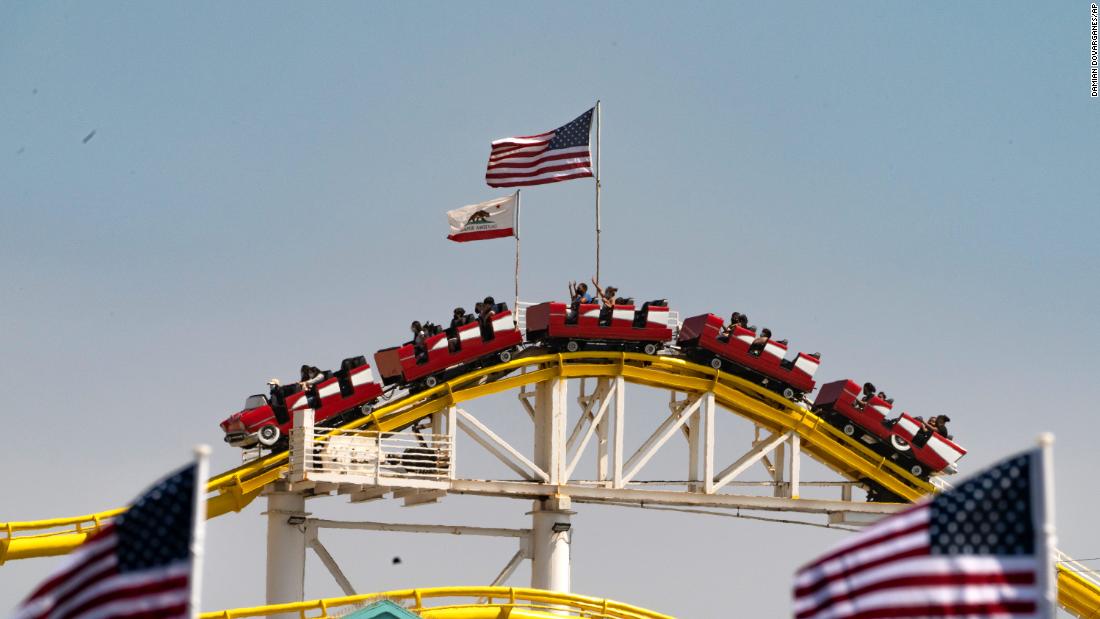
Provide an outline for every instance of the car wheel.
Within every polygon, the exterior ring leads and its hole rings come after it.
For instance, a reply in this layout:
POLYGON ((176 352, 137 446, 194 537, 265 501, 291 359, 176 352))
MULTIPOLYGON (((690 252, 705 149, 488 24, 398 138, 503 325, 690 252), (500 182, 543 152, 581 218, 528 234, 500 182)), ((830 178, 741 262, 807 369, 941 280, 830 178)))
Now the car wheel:
POLYGON ((425 385, 430 388, 436 386, 438 382, 436 376, 429 376, 424 380, 425 385))
POLYGON ((782 392, 783 397, 790 400, 795 400, 795 391, 789 387, 785 387, 782 392))
POLYGON ((856 429, 852 423, 848 423, 843 426, 842 430, 845 435, 850 436, 854 436, 856 429))
POLYGON ((281 433, 278 427, 273 425, 266 425, 259 430, 258 437, 259 442, 265 446, 270 447, 276 444, 280 437, 281 433))
POLYGON ((658 349, 656 344, 652 343, 646 343, 643 348, 643 352, 647 355, 655 355, 658 349))
POLYGON ((895 450, 901 452, 910 451, 910 446, 906 440, 896 435, 892 435, 890 439, 891 444, 895 450))
POLYGON ((914 464, 916 465, 911 466, 909 470, 911 474, 919 478, 923 476, 924 470, 922 466, 918 464, 914 464))
POLYGON ((580 344, 576 341, 571 340, 566 343, 565 348, 566 351, 571 353, 576 352, 580 349, 580 344))
POLYGON ((500 352, 498 356, 501 362, 507 363, 512 359, 512 355, 510 351, 507 350, 500 352))
POLYGON ((723 363, 721 359, 717 357, 715 357, 710 360, 709 365, 714 369, 721 369, 723 363))

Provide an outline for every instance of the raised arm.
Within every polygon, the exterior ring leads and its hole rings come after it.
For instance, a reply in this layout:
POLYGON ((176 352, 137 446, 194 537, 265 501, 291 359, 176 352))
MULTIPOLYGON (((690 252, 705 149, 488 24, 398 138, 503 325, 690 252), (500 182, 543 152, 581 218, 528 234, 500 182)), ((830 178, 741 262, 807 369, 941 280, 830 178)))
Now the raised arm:
POLYGON ((591 280, 596 291, 597 295, 601 300, 605 298, 604 292, 597 282, 594 276, 591 280))

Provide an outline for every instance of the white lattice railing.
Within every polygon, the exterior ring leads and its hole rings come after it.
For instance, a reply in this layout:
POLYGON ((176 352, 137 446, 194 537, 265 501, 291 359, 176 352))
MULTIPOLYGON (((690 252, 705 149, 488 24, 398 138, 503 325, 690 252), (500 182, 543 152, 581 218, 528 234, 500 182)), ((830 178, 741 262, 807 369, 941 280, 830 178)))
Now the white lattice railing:
POLYGON ((330 481, 391 486, 416 486, 420 482, 442 482, 453 478, 453 439, 446 435, 428 434, 413 432, 343 431, 331 434, 314 434, 313 429, 306 427, 292 429, 290 461, 292 481, 330 481))

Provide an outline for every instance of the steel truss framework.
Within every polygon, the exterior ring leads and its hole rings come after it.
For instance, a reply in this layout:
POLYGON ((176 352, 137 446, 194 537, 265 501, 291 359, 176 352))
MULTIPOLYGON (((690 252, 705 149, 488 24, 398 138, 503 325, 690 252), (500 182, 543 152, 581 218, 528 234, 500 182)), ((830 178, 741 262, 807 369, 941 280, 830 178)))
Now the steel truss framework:
MULTIPOLYGON (((330 461, 323 468, 310 456, 328 448, 330 438, 317 436, 310 414, 299 416, 293 433, 288 481, 278 485, 278 495, 348 495, 353 502, 376 500, 390 494, 410 505, 436 501, 450 493, 535 500, 532 529, 495 529, 450 525, 419 525, 367 522, 342 522, 305 518, 301 545, 313 549, 347 596, 356 591, 317 535, 324 528, 517 537, 520 545, 491 584, 502 585, 526 558, 532 560, 532 587, 569 591, 569 549, 573 503, 597 503, 643 506, 682 506, 745 510, 782 511, 827 515, 829 524, 863 524, 900 509, 905 505, 852 501, 853 480, 811 481, 801 480, 801 436, 795 431, 769 430, 753 423, 747 446, 719 445, 716 436, 717 399, 713 390, 692 393, 670 390, 666 416, 652 429, 652 414, 628 413, 628 382, 621 376, 581 377, 571 383, 580 388, 576 398, 569 398, 571 380, 557 376, 518 389, 518 403, 531 421, 530 442, 519 446, 501 437, 504 433, 464 406, 451 405, 429 414, 430 440, 446 458, 449 475, 441 479, 378 477, 387 456, 370 449, 372 466, 351 459, 344 470, 336 470, 330 461), (640 477, 659 451, 680 440, 686 441, 688 457, 681 482, 660 482, 675 488, 655 490, 640 477), (507 477, 486 480, 463 474, 460 464, 470 449, 480 449, 498 461, 507 477), (801 498, 802 487, 834 487, 839 494, 834 500, 801 498), (593 478, 580 479, 578 469, 585 454, 594 456, 593 478), (627 445, 628 425, 647 428, 639 446, 627 445), (767 481, 744 481, 743 474, 759 464, 766 473, 767 481), (729 493, 735 487, 767 491, 767 496, 729 493)), ((396 434, 347 430, 344 438, 392 442, 396 434)), ((302 599, 296 591, 269 591, 269 604, 302 599)), ((290 556, 269 562, 278 572, 290 556)), ((389 462, 404 456, 393 454, 389 462)))

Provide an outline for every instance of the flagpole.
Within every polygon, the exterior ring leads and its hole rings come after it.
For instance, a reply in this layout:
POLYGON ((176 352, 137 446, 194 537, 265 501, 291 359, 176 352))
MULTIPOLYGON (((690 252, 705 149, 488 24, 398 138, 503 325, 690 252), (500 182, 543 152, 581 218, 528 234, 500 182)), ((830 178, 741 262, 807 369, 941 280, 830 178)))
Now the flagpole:
POLYGON ((513 314, 518 316, 519 306, 519 283, 520 261, 520 212, 521 204, 520 189, 516 190, 516 206, 514 224, 515 248, 516 248, 515 261, 515 302, 513 306, 513 314))
POLYGON ((205 537, 206 505, 206 489, 209 464, 210 446, 203 444, 194 446, 195 468, 191 540, 190 553, 191 557, 190 594, 190 616, 195 619, 199 616, 201 604, 202 573, 205 537))
POLYGON ((1057 612, 1057 579, 1055 571, 1056 533, 1055 527, 1054 498, 1053 446, 1054 438, 1051 433, 1043 433, 1038 437, 1039 457, 1038 466, 1032 466, 1032 488, 1039 488, 1040 494, 1037 498, 1032 491, 1032 499, 1039 514, 1038 522, 1033 523, 1036 530, 1035 552, 1039 556, 1036 587, 1043 604, 1040 605, 1038 616, 1044 619, 1054 619, 1057 612))
POLYGON ((596 132, 595 149, 596 153, 595 162, 595 186, 596 240, 596 259, 595 278, 596 282, 600 282, 600 243, 601 221, 600 198, 601 181, 600 180, 600 165, 601 161, 600 150, 600 125, 601 111, 600 102, 598 99, 595 105, 595 116, 596 132))

